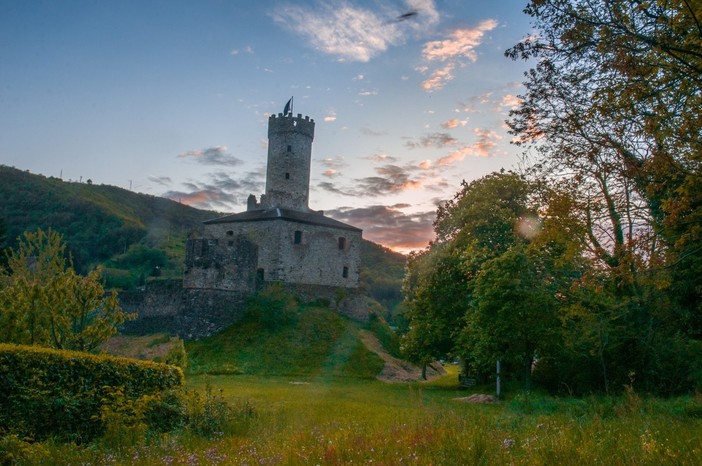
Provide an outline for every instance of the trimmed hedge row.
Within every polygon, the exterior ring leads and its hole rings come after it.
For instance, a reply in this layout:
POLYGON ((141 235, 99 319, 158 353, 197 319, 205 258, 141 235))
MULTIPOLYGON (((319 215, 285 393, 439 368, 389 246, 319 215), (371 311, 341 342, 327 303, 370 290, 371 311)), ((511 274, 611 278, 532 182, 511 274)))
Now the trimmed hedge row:
POLYGON ((168 389, 183 387, 184 378, 181 369, 174 366, 146 361, 140 361, 110 356, 11 344, 0 344, 0 432, 10 432, 40 440, 51 437, 77 441, 85 441, 102 434, 101 408, 112 403, 115 389, 127 400, 136 400, 144 396, 156 394, 168 389))

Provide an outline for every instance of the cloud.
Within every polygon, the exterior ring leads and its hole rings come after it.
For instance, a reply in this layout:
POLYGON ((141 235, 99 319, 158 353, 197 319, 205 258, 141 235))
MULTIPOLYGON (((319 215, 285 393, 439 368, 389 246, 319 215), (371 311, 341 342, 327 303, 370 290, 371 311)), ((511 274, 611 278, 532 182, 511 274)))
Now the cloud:
POLYGON ((240 179, 235 179, 224 173, 210 173, 205 182, 193 181, 182 183, 183 190, 169 190, 161 196, 198 208, 212 210, 236 210, 238 206, 243 205, 250 194, 261 193, 265 185, 263 176, 259 173, 251 172, 242 174, 240 179))
POLYGON ((323 118, 323 121, 327 122, 331 122, 336 121, 337 117, 336 116, 336 112, 332 110, 330 110, 327 115, 323 118))
POLYGON ((227 146, 216 146, 211 148, 191 150, 178 155, 178 158, 191 158, 203 165, 234 166, 236 166, 242 163, 242 161, 228 153, 227 153, 227 146))
POLYGON ((405 145, 411 149, 424 147, 425 148, 432 147, 441 148, 458 144, 458 140, 457 140, 447 133, 440 133, 438 132, 429 134, 421 138, 419 142, 409 141, 405 145))
POLYGON ((359 131, 363 134, 367 136, 384 136, 388 134, 387 132, 379 131, 375 131, 369 128, 365 127, 361 127, 359 131))
POLYGON ((443 123, 441 123, 441 126, 446 129, 451 129, 455 128, 459 126, 464 126, 467 124, 467 120, 461 120, 453 118, 443 123))
POLYGON ((254 50, 251 46, 247 46, 241 49, 233 49, 230 51, 230 55, 234 56, 238 55, 242 53, 250 54, 254 54, 254 50))
POLYGON ((163 186, 168 186, 172 183, 172 179, 170 177, 164 176, 148 176, 148 180, 156 184, 163 186))
MULTIPOLYGON (((455 70, 458 65, 464 65, 466 61, 472 63, 477 62, 477 55, 476 48, 481 45, 484 34, 497 27, 498 23, 493 19, 482 20, 475 28, 468 28, 454 29, 444 40, 436 40, 425 43, 422 52, 423 59, 429 63, 435 62, 444 63, 444 65, 432 71, 429 78, 422 82, 422 88, 429 92, 443 88, 447 82, 453 79, 455 70)), ((417 70, 424 73, 430 70, 428 65, 423 65, 417 70)))
POLYGON ((453 72, 455 68, 456 64, 454 63, 448 63, 445 67, 434 70, 430 76, 430 78, 422 82, 421 86, 424 90, 429 91, 437 90, 443 88, 447 81, 453 80, 453 72))
POLYGON ((289 3, 277 6, 270 14, 275 22, 301 36, 314 48, 324 53, 335 56, 342 61, 352 61, 367 62, 385 51, 391 46, 403 43, 408 32, 416 33, 431 27, 438 22, 438 15, 433 0, 411 0, 406 2, 408 9, 417 10, 423 21, 407 21, 400 23, 389 22, 388 19, 396 17, 397 13, 389 9, 375 10, 350 3, 344 0, 336 0, 329 2, 318 1, 312 5, 301 5, 289 3))
POLYGON ((326 158, 319 160, 319 163, 327 169, 322 172, 322 175, 328 178, 333 178, 341 176, 340 169, 349 166, 344 160, 342 156, 336 156, 332 158, 326 158))
POLYGON ((364 157, 362 158, 364 159, 376 162, 394 162, 398 160, 396 157, 391 156, 387 154, 375 154, 370 156, 364 157))
POLYGON ((342 207, 338 209, 325 211, 325 214, 340 221, 362 228, 364 238, 387 247, 396 251, 406 253, 412 250, 421 249, 427 246, 434 236, 432 224, 435 218, 435 212, 406 213, 401 210, 410 206, 406 204, 399 204, 392 206, 374 205, 361 208, 342 207))
POLYGON ((510 110, 517 107, 521 105, 522 101, 517 95, 507 94, 502 97, 500 104, 501 108, 505 109, 510 110))
POLYGON ((360 96, 371 96, 378 95, 378 91, 376 90, 363 90, 365 91, 361 91, 357 94, 360 96))
POLYGON ((488 157, 492 155, 491 150, 497 145, 495 141, 501 140, 502 136, 491 130, 477 128, 473 130, 479 139, 473 144, 464 146, 446 156, 441 158, 437 161, 437 165, 442 166, 446 166, 462 160, 467 156, 488 157))

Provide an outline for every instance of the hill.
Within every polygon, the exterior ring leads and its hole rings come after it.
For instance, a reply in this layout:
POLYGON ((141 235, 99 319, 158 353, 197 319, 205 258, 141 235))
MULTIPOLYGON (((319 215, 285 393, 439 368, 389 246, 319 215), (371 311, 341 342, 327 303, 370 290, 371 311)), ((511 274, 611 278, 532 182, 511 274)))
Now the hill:
MULTIPOLYGON (((63 181, 57 178, 34 174, 11 167, 0 165, 0 219, 6 226, 6 239, 9 246, 14 246, 17 238, 25 231, 51 228, 64 236, 75 267, 79 272, 84 273, 98 265, 104 266, 107 286, 126 289, 141 285, 150 277, 180 277, 182 273, 185 240, 190 232, 199 229, 203 221, 219 216, 216 212, 197 209, 163 198, 134 192, 113 186, 63 181)), ((366 294, 374 299, 391 311, 401 300, 401 284, 404 274, 405 256, 364 239, 361 252, 361 285, 366 294)))
POLYGON ((88 183, 66 182, 54 177, 45 177, 5 166, 0 166, 0 217, 5 223, 7 241, 11 247, 24 231, 50 228, 64 235, 76 270, 83 272, 127 253, 137 245, 146 248, 162 251, 165 257, 160 266, 166 271, 177 271, 182 261, 185 239, 188 232, 197 228, 202 221, 217 216, 215 212, 199 210, 167 199, 136 193, 109 185, 96 185, 88 183))

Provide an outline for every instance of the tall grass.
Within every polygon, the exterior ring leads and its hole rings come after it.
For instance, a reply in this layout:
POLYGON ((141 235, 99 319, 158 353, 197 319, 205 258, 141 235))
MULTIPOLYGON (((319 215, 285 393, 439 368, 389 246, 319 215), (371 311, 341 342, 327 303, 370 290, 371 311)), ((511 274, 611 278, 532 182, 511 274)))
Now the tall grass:
POLYGON ((702 400, 690 397, 667 400, 641 399, 634 393, 619 398, 559 399, 536 395, 519 395, 495 404, 467 404, 454 400, 467 394, 457 390, 452 374, 433 383, 389 384, 361 379, 340 379, 243 376, 197 376, 190 379, 191 388, 205 392, 208 385, 232 405, 255 410, 256 416, 240 428, 208 438, 185 432, 156 436, 131 446, 112 449, 95 445, 85 448, 47 443, 31 446, 36 451, 22 452, 20 464, 273 464, 296 465, 319 464, 424 464, 447 465, 496 464, 551 465, 556 464, 657 465, 702 465, 702 400))

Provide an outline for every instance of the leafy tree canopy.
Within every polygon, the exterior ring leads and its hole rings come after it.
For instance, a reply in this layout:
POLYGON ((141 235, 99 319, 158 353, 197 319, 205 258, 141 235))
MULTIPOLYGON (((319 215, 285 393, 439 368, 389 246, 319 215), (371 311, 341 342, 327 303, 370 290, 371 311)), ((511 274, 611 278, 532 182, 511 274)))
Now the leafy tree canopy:
POLYGON ((35 232, 26 232, 16 249, 10 251, 7 270, 0 271, 0 342, 46 346, 58 349, 70 349, 84 351, 93 351, 116 332, 116 327, 132 316, 124 313, 119 306, 116 292, 106 294, 100 282, 100 270, 96 269, 84 277, 76 274, 65 255, 65 244, 59 234, 51 230, 45 232, 40 229, 35 232))

